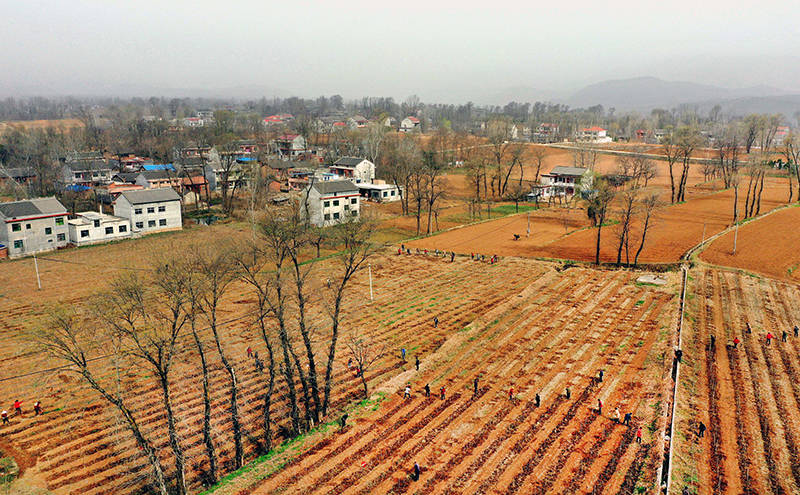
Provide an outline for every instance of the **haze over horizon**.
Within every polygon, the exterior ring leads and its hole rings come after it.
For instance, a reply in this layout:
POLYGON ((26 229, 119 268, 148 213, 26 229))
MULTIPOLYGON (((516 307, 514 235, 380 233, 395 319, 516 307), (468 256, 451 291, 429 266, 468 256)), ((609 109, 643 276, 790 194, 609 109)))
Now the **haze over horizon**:
POLYGON ((390 6, 359 0, 343 2, 214 2, 206 0, 139 1, 135 5, 92 0, 8 2, 4 9, 6 25, 0 35, 0 62, 5 69, 0 76, 0 96, 158 96, 189 91, 188 96, 247 97, 341 95, 347 98, 389 95, 401 100, 414 93, 426 101, 496 103, 516 98, 521 101, 562 98, 584 86, 604 80, 646 76, 732 88, 767 86, 800 93, 800 29, 800 5, 768 0, 755 7, 745 2, 619 2, 615 4, 581 1, 543 7, 526 3, 489 4, 471 1, 424 2, 416 0, 390 6))

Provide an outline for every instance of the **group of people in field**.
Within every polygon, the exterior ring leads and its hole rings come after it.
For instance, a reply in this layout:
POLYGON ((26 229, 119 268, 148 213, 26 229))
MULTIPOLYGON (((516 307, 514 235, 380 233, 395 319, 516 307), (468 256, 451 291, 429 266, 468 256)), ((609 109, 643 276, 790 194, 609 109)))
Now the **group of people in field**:
MULTIPOLYGON (((450 262, 454 262, 456 254, 454 251, 443 251, 436 249, 430 252, 426 249, 415 248, 415 254, 420 255, 428 256, 432 254, 437 257, 448 258, 450 262)), ((469 257, 473 261, 488 261, 489 264, 494 264, 498 262, 499 258, 496 254, 489 257, 485 255, 471 252, 469 257)), ((397 255, 403 255, 401 254, 411 255, 412 251, 403 244, 397 249, 397 255)))
MULTIPOLYGON (((14 417, 22 417, 23 415, 22 406, 23 402, 19 400, 15 400, 13 404, 14 417)), ((7 410, 2 410, 0 413, 0 421, 2 421, 2 425, 9 424, 10 420, 9 414, 7 410)), ((43 413, 41 402, 38 400, 34 402, 33 408, 35 417, 43 413)))

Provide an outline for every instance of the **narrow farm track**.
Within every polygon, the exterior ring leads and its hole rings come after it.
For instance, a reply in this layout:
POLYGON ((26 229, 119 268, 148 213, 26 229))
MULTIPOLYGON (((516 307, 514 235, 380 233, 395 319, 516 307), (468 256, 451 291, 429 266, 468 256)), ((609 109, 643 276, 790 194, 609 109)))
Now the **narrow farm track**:
MULTIPOLYGON (((430 256, 379 256, 372 261, 376 297, 365 312, 363 294, 369 294, 366 273, 357 274, 349 294, 361 294, 345 307, 344 326, 367 332, 394 349, 407 347, 411 357, 433 353, 455 332, 532 283, 549 270, 546 264, 510 259, 494 265, 458 260, 454 263, 430 256), (442 321, 435 330, 430 322, 434 314, 442 321)), ((146 486, 149 470, 127 431, 117 423, 107 406, 69 374, 61 370, 46 376, 38 375, 21 383, 3 382, 8 396, 20 397, 27 405, 44 396, 48 414, 35 418, 27 416, 0 430, 5 439, 23 451, 36 452, 38 470, 55 493, 134 493, 146 486), (28 390, 28 395, 18 394, 18 390, 28 390)), ((200 475, 207 467, 201 433, 202 403, 195 386, 199 378, 196 349, 186 344, 173 381, 173 400, 179 420, 178 429, 186 455, 190 487, 200 489, 200 475)), ((248 344, 266 354, 246 319, 222 327, 227 351, 233 356, 240 384, 240 409, 245 432, 245 448, 248 458, 257 454, 264 440, 260 428, 264 378, 242 354, 248 344)), ((128 401, 146 433, 160 451, 168 476, 172 471, 165 431, 165 418, 159 406, 160 393, 151 377, 139 370, 129 381, 128 401)), ((233 453, 227 404, 227 377, 217 360, 216 352, 209 352, 211 359, 212 426, 221 466, 229 466, 233 453)), ((337 357, 332 413, 359 398, 360 383, 346 370, 347 352, 342 346, 337 357)), ((33 323, 25 320, 36 312, 18 302, 4 300, 0 306, 1 314, 11 316, 0 324, 0 335, 21 340, 23 331, 33 323)), ((397 360, 393 355, 378 363, 366 376, 372 383, 382 383, 413 365, 397 360)), ((233 319, 249 312, 248 294, 238 287, 223 307, 219 320, 233 319)), ((273 402, 273 416, 280 420, 288 414, 283 382, 278 382, 279 388, 273 402)), ((323 330, 327 320, 323 310, 310 314, 309 323, 323 330)), ((23 354, 4 353, 0 358, 18 362, 23 354)), ((318 268, 321 281, 329 267, 318 268)), ((315 345, 323 347, 324 337, 315 345)))
POLYGON ((679 432, 677 449, 685 458, 673 485, 673 493, 679 493, 686 485, 701 494, 732 493, 762 494, 800 493, 800 379, 799 340, 793 336, 792 328, 798 323, 798 288, 792 284, 725 271, 701 269, 696 274, 697 304, 689 311, 695 315, 687 329, 685 353, 700 385, 703 376, 718 383, 716 393, 708 386, 699 386, 694 390, 685 388, 686 399, 679 403, 679 432), (706 437, 700 439, 697 434, 697 420, 708 417, 706 437), (767 346, 765 337, 768 331, 777 337, 767 346), (717 337, 715 350, 709 344, 710 334, 717 337), (694 482, 687 466, 697 466, 694 482), (787 342, 780 341, 783 331, 787 331, 787 342), (734 338, 741 340, 737 347, 732 344, 734 338))
POLYGON ((674 327, 677 305, 672 291, 632 284, 632 274, 574 268, 561 273, 549 272, 486 311, 463 332, 451 334, 417 374, 408 375, 414 392, 411 400, 393 392, 377 411, 332 434, 275 474, 254 485, 237 487, 253 493, 319 493, 323 494, 414 493, 565 493, 601 487, 598 493, 615 493, 653 484, 657 466, 647 458, 655 443, 646 427, 643 444, 634 443, 635 427, 648 425, 661 415, 658 405, 671 344, 668 329, 674 327), (631 428, 614 424, 609 417, 614 407, 635 413, 631 428), (422 479, 414 481, 408 476, 415 460, 423 467, 422 479), (433 397, 425 398, 420 390, 425 383, 430 383, 433 397), (595 410, 598 397, 606 403, 602 417, 595 410), (479 392, 473 396, 472 380, 479 375, 479 392), (605 380, 599 383, 595 378, 599 369, 605 369, 605 380), (447 387, 447 399, 436 396, 440 386, 447 387), (537 408, 533 398, 538 392, 543 403, 537 408), (511 401, 507 394, 512 385, 516 396, 511 401), (568 386, 573 394, 568 400, 563 392, 568 386))

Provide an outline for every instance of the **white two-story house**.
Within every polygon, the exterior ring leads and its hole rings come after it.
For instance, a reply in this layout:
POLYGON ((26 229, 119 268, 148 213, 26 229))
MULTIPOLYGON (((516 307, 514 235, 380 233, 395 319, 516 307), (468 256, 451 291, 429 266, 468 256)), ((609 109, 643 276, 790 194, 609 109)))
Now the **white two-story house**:
POLYGON ((131 224, 132 232, 144 234, 168 230, 180 230, 182 226, 181 206, 180 197, 172 188, 155 188, 149 189, 122 192, 114 202, 114 215, 129 220, 131 224))
POLYGON ((331 180, 327 181, 314 182, 302 192, 300 209, 303 216, 307 215, 311 223, 318 226, 329 226, 350 219, 357 219, 360 214, 360 195, 358 187, 349 180, 331 180))
POLYGON ((366 183, 372 183, 375 178, 375 164, 365 158, 351 157, 342 157, 329 167, 330 172, 342 178, 352 180, 355 184, 366 183))
POLYGON ((63 247, 68 244, 67 210, 56 198, 50 197, 4 203, 0 203, 0 243, 7 247, 9 257, 14 258, 63 247))
POLYGON ((571 197, 578 192, 590 189, 593 183, 591 172, 588 168, 561 166, 555 166, 549 174, 542 174, 541 179, 541 192, 543 197, 571 197))

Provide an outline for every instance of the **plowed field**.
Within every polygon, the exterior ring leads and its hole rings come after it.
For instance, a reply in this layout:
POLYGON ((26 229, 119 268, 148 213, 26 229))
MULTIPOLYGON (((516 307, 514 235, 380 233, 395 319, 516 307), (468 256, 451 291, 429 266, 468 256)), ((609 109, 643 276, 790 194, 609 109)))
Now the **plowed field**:
POLYGON ((685 485, 702 494, 735 493, 765 494, 772 493, 800 493, 800 339, 793 336, 792 328, 800 319, 797 303, 800 293, 797 286, 775 281, 764 280, 725 271, 700 270, 691 272, 695 278, 689 289, 694 296, 688 307, 688 317, 684 327, 684 367, 678 401, 672 493, 679 493, 685 485), (699 421, 709 428, 701 439, 698 434, 699 421), (778 337, 768 346, 765 338, 767 331, 778 337), (787 342, 780 342, 783 330, 788 332, 787 342), (742 341, 736 348, 731 344, 735 337, 742 341), (715 346, 710 345, 711 334, 716 337, 715 346), (745 331, 749 323, 752 333, 745 331))
MULTIPOLYGON (((38 324, 44 305, 62 296, 71 304, 83 304, 92 290, 102 289, 120 266, 135 266, 136 261, 126 256, 131 246, 161 246, 160 238, 148 238, 137 244, 124 243, 47 255, 61 262, 41 260, 45 290, 36 292, 31 259, 0 264, 3 282, 0 303, 0 335, 5 343, 0 350, 1 377, 0 394, 6 402, 22 399, 25 415, 0 428, 4 443, 31 460, 29 468, 55 493, 137 493, 147 486, 149 470, 128 432, 123 428, 105 402, 86 389, 78 378, 64 370, 26 375, 56 365, 35 354, 25 340, 24 330, 38 324), (35 418, 31 413, 32 403, 38 399, 43 402, 46 413, 35 418)), ((357 274, 348 297, 343 327, 371 333, 394 348, 406 347, 424 356, 441 348, 447 337, 525 288, 547 271, 547 266, 512 260, 496 265, 458 260, 452 264, 440 258, 408 256, 379 256, 372 260, 375 301, 368 304, 369 289, 366 270, 357 274), (442 322, 436 330, 430 325, 434 313, 442 322)), ((237 286, 225 303, 220 319, 231 322, 223 325, 224 345, 234 360, 243 399, 240 405, 245 430, 247 458, 253 458, 263 440, 261 425, 262 395, 266 380, 244 355, 248 344, 266 355, 246 316, 250 311, 249 294, 237 286)), ((178 429, 187 458, 189 484, 194 492, 201 488, 200 476, 207 466, 202 444, 202 401, 196 385, 200 371, 194 347, 188 344, 175 368, 173 401, 178 419, 178 429)), ((159 393, 152 377, 139 370, 128 385, 128 399, 146 435, 159 447, 168 476, 173 468, 167 443, 165 418, 159 405, 159 393)), ((223 471, 228 473, 233 452, 227 403, 227 380, 216 353, 209 352, 212 370, 212 426, 223 471)), ((357 399, 361 386, 346 369, 346 347, 339 349, 331 414, 357 399)), ((378 385, 402 372, 405 365, 394 358, 377 364, 367 377, 378 385)), ((273 417, 284 418, 288 415, 282 388, 273 400, 273 417)), ((314 314, 311 322, 325 339, 326 317, 323 311, 314 314)), ((329 265, 322 263, 316 270, 315 284, 324 279, 329 265)), ((200 241, 196 234, 183 233, 186 239, 200 241)))
POLYGON ((727 233, 710 244, 700 255, 701 260, 718 265, 729 266, 744 269, 787 281, 800 282, 800 250, 796 248, 800 243, 800 229, 796 228, 800 223, 800 208, 794 207, 781 210, 765 217, 740 226, 738 234, 736 253, 733 255, 734 232, 727 233))
MULTIPOLYGON (((222 489, 222 493, 354 493, 631 493, 638 487, 653 487, 661 445, 656 429, 662 427, 664 398, 673 330, 676 318, 675 275, 666 289, 635 285, 632 273, 572 269, 559 273, 551 269, 542 274, 536 262, 501 260, 498 265, 481 265, 496 281, 495 269, 515 271, 506 284, 525 279, 524 285, 488 308, 465 329, 449 327, 437 352, 423 352, 420 372, 410 369, 383 387, 390 395, 377 411, 336 432, 264 481, 222 489), (634 413, 630 427, 615 424, 610 417, 615 407, 634 413), (409 475, 415 461, 422 466, 421 478, 414 482, 409 475), (411 399, 404 399, 401 390, 408 382, 413 390, 411 399), (643 426, 643 443, 635 443, 636 427, 643 426), (474 377, 480 378, 477 394, 472 391, 474 377), (605 404, 601 415, 596 411, 598 398, 605 404), (605 370, 604 382, 595 379, 600 369, 605 370), (439 387, 446 387, 446 398, 438 398, 439 387), (421 391, 430 383, 431 398, 421 391), (541 406, 534 405, 537 392, 541 398, 541 406), (509 387, 514 387, 514 399, 509 398, 509 387)), ((429 339, 430 328, 406 334, 405 340, 429 339)), ((478 285, 486 283, 481 276, 471 282, 478 285)))

